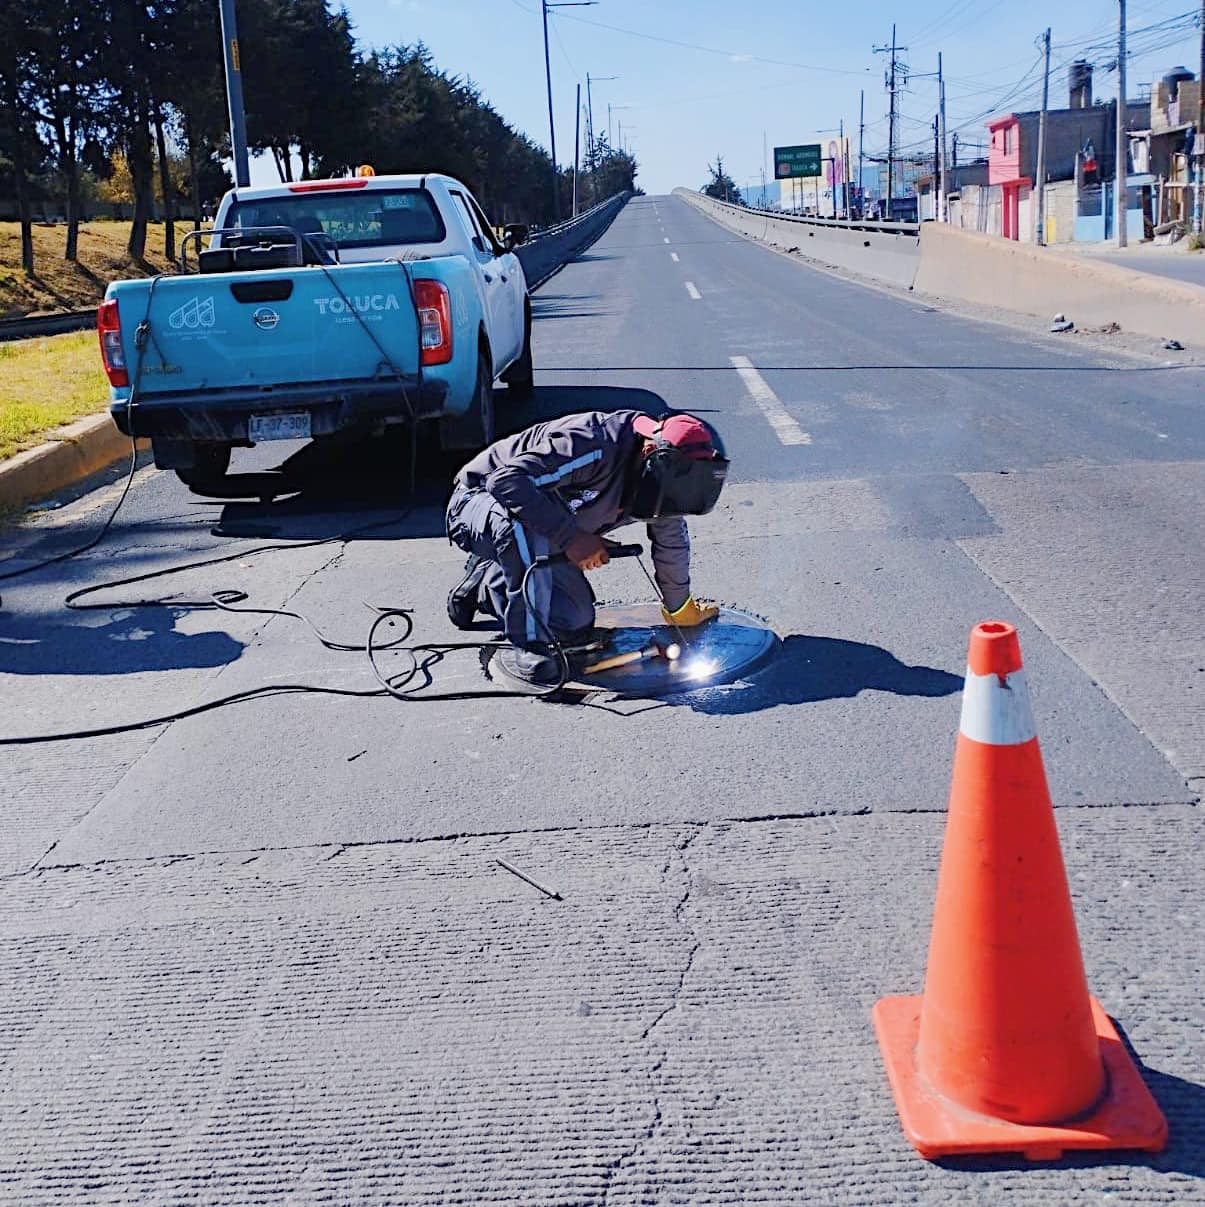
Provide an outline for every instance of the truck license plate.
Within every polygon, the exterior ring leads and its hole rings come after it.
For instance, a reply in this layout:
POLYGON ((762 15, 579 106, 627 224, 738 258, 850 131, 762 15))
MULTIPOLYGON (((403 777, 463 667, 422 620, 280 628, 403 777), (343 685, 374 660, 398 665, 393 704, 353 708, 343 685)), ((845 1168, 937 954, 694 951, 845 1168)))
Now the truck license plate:
POLYGON ((307 439, 311 437, 311 416, 307 413, 280 413, 264 415, 252 415, 249 420, 248 435, 249 440, 254 443, 269 441, 299 439, 307 439))

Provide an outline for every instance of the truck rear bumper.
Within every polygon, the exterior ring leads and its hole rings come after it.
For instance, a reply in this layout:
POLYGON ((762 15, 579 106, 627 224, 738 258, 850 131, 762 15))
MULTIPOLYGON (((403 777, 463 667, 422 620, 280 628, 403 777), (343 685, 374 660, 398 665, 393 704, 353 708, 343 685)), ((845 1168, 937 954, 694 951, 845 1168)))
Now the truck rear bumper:
POLYGON ((264 390, 236 389, 177 395, 157 394, 137 399, 132 407, 124 401, 114 402, 109 410, 119 430, 130 436, 230 443, 248 443, 248 421, 251 416, 303 412, 310 414, 312 435, 321 436, 385 421, 435 417, 443 414, 448 385, 441 381, 409 379, 370 382, 287 386, 264 390))

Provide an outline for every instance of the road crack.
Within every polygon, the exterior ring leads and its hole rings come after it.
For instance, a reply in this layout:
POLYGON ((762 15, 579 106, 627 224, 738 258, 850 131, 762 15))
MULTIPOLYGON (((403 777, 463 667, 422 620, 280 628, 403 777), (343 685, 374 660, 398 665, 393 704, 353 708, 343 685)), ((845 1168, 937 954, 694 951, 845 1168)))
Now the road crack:
POLYGON ((601 1205, 606 1207, 617 1178, 628 1168, 637 1165, 646 1152, 653 1148, 664 1125, 662 1101, 665 1090, 663 1071, 669 1052, 668 1041, 658 1045, 654 1035, 680 1004, 685 987, 702 944, 701 938, 685 916, 694 886, 694 878, 687 852, 704 828, 695 823, 688 832, 679 836, 662 869, 663 882, 675 873, 682 881, 682 892, 673 906, 672 919, 688 938, 689 947, 666 1006, 643 1028, 638 1043, 654 1048, 654 1059, 649 1068, 648 1078, 652 1100, 652 1111, 648 1124, 629 1149, 620 1155, 606 1167, 601 1205))

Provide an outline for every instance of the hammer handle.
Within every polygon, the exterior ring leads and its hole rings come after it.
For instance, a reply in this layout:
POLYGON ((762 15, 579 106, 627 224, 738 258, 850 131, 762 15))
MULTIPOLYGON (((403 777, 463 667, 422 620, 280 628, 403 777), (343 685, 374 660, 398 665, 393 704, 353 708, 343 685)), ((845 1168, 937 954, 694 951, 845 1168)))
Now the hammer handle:
POLYGON ((583 668, 583 673, 594 673, 612 669, 638 662, 650 656, 649 649, 640 649, 608 657, 583 668))

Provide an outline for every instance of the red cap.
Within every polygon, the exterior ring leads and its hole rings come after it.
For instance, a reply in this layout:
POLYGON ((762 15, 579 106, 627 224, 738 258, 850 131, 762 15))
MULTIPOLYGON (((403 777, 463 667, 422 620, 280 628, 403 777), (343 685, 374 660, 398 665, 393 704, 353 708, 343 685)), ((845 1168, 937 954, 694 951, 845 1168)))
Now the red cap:
POLYGON ((690 414, 674 414, 660 420, 647 415, 638 415, 633 422, 633 428, 639 434, 651 439, 659 439, 686 452, 695 459, 706 460, 716 455, 710 429, 700 420, 690 414))

